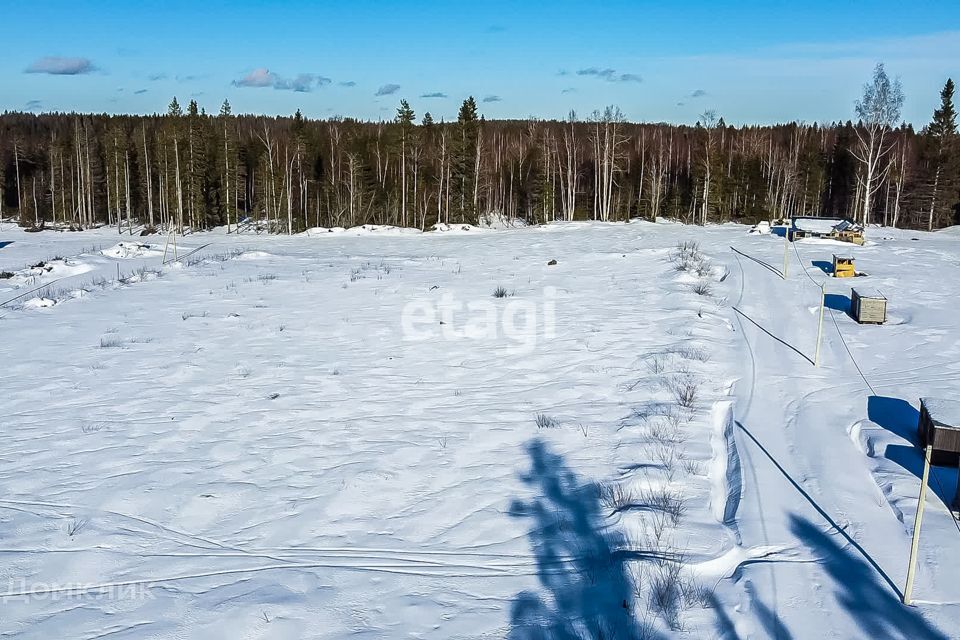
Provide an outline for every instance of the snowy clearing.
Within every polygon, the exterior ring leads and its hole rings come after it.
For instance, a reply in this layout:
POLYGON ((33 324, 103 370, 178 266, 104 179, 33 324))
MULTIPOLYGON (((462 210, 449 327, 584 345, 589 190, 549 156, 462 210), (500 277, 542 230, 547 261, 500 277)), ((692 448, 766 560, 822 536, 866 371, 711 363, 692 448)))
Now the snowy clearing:
POLYGON ((741 226, 570 223, 523 229, 454 228, 429 234, 389 228, 314 230, 294 237, 206 233, 178 239, 178 259, 162 266, 165 237, 119 238, 114 231, 24 233, 5 224, 0 236, 0 350, 4 403, 0 436, 0 635, 27 638, 303 638, 949 638, 960 623, 960 584, 955 580, 960 530, 947 508, 957 483, 956 469, 933 469, 912 608, 900 605, 923 462, 915 435, 920 397, 955 398, 960 378, 960 344, 955 340, 960 251, 956 234, 869 229, 867 246, 844 245, 866 277, 835 281, 828 274, 834 243, 803 240, 789 246, 788 280, 783 280, 784 239, 741 226), (886 326, 858 325, 847 313, 851 286, 879 288, 889 300, 886 326), (821 366, 814 365, 821 282, 827 291, 821 366))

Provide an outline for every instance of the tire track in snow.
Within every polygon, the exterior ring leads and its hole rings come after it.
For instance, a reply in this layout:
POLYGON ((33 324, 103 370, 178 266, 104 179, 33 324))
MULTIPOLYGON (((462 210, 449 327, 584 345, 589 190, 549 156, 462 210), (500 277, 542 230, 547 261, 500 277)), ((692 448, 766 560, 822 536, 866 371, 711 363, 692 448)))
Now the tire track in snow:
MULTIPOLYGON (((193 572, 162 577, 105 582, 85 585, 59 586, 46 586, 20 590, 11 590, 0 592, 0 601, 8 599, 59 594, 79 595, 121 587, 140 586, 157 586, 187 580, 243 574, 253 574, 279 570, 325 569, 380 573, 387 573, 419 577, 454 578, 486 578, 499 577, 514 578, 520 576, 539 576, 545 574, 536 562, 527 571, 506 571, 502 568, 463 564, 452 564, 438 565, 435 569, 464 569, 456 572, 427 571, 425 567, 418 567, 403 563, 387 564, 363 564, 351 565, 326 562, 291 562, 286 563, 200 572, 193 572)), ((569 569, 564 568, 546 574, 568 575, 569 569)))
MULTIPOLYGON (((744 418, 749 415, 753 403, 756 386, 757 363, 752 344, 746 335, 741 313, 733 313, 740 330, 740 335, 750 357, 749 382, 746 401, 742 411, 738 411, 738 415, 744 418)), ((738 454, 741 458, 741 465, 745 464, 749 471, 754 487, 760 487, 756 466, 749 448, 739 446, 737 434, 743 430, 740 422, 736 421, 737 430, 734 435, 734 441, 738 454)), ((758 491, 757 507, 764 546, 769 548, 770 542, 762 500, 758 491)), ((772 594, 772 614, 777 617, 779 601, 776 573, 771 565, 769 574, 772 594)), ((746 277, 744 268, 738 252, 734 251, 740 273, 740 284, 738 300, 736 307, 740 307, 742 303, 744 294, 746 277)), ((751 590, 745 588, 742 593, 752 605, 753 598, 751 590)))
MULTIPOLYGON (((173 537, 161 536, 168 542, 201 548, 219 548, 243 553, 247 553, 244 549, 198 535, 177 530, 148 519, 124 513, 92 507, 86 507, 69 504, 52 503, 36 501, 21 501, 5 499, 0 499, 0 508, 10 508, 39 516, 37 512, 26 509, 26 507, 40 507, 68 511, 72 513, 94 511, 107 515, 131 520, 147 526, 163 533, 172 534, 173 537), (197 545, 197 541, 204 543, 204 545, 197 545), (181 539, 187 539, 186 543, 181 539)), ((270 559, 282 561, 282 559, 269 556, 264 556, 270 559)))

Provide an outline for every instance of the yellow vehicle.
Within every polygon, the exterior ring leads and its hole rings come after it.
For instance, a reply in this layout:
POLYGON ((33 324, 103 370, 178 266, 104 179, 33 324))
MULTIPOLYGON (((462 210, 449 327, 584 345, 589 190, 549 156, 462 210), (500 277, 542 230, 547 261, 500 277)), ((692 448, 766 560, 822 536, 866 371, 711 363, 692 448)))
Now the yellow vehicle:
POLYGON ((833 276, 839 278, 852 277, 856 276, 854 261, 853 257, 848 257, 833 255, 833 276))

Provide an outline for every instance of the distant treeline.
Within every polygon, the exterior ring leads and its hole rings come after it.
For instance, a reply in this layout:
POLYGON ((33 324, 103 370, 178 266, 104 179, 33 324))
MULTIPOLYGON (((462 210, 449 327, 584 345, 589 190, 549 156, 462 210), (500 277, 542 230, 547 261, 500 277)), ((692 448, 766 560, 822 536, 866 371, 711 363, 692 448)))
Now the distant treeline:
POLYGON ((218 115, 206 114, 192 100, 184 111, 174 98, 165 115, 141 116, 5 113, 0 118, 0 217, 18 217, 23 226, 112 224, 202 229, 249 219, 267 222, 275 232, 294 232, 313 226, 350 226, 367 223, 428 227, 437 222, 474 222, 486 213, 535 222, 577 219, 618 220, 664 216, 692 222, 754 221, 796 215, 824 215, 915 228, 934 228, 960 223, 960 159, 955 126, 943 125, 944 114, 918 132, 906 124, 880 132, 876 162, 868 182, 862 146, 875 140, 863 122, 734 127, 707 111, 696 126, 627 123, 616 108, 565 121, 483 120, 472 97, 464 102, 456 122, 435 122, 427 112, 420 119, 403 100, 392 122, 363 122, 349 119, 309 120, 299 114, 280 118, 233 114, 225 101, 218 115))

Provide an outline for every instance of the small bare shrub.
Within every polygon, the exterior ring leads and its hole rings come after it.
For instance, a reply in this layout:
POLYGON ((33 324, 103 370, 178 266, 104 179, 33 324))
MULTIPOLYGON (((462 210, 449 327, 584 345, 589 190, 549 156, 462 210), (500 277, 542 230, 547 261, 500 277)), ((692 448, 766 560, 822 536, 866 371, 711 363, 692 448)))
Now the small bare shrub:
POLYGON ((105 427, 104 423, 82 423, 81 426, 81 431, 85 434, 96 433, 100 431, 105 427))
POLYGON ((612 483, 603 485, 599 488, 600 500, 603 505, 612 514, 623 511, 637 505, 638 501, 636 493, 632 489, 621 483, 612 483))
POLYGON ((68 536, 72 538, 84 528, 87 523, 87 519, 77 518, 73 518, 67 526, 67 532, 68 536))
POLYGON ((646 539, 646 545, 655 550, 661 550, 667 532, 670 528, 671 522, 669 515, 664 512, 653 509, 643 521, 644 531, 644 536, 646 539))
POLYGON ((701 296, 708 296, 712 295, 712 289, 708 281, 702 280, 694 284, 692 288, 693 292, 701 296))
POLYGON ((656 442, 661 444, 676 445, 684 442, 686 438, 679 430, 678 425, 672 423, 668 420, 659 420, 652 425, 650 432, 650 437, 656 442))
POLYGON ((678 429, 680 425, 690 423, 695 415, 695 411, 691 408, 687 409, 673 407, 665 416, 669 423, 676 429, 678 429))
POLYGON ((652 607, 671 630, 680 630, 680 622, 679 617, 682 607, 682 593, 680 587, 682 566, 680 562, 665 561, 655 563, 649 582, 650 603, 652 607))
POLYGON ((699 243, 695 241, 684 241, 677 244, 677 246, 670 256, 671 261, 676 261, 685 258, 698 258, 702 256, 699 246, 699 243))
POLYGON ((659 463, 665 474, 668 480, 672 480, 675 474, 678 458, 675 444, 671 442, 659 442, 653 448, 653 458, 659 463))
POLYGON ((710 359, 710 353, 705 348, 697 346, 682 346, 677 348, 673 351, 683 358, 689 360, 694 360, 700 362, 708 362, 710 359))
POLYGON ((112 337, 102 337, 100 341, 100 348, 120 348, 124 346, 124 341, 120 338, 110 336, 112 337))
POLYGON ((706 609, 714 607, 713 591, 699 583, 694 577, 688 575, 681 577, 679 585, 683 602, 685 608, 698 607, 706 609))
POLYGON ((681 454, 680 457, 682 469, 689 474, 698 476, 702 474, 702 464, 698 460, 686 457, 681 454))
POLYGON ((660 374, 665 370, 669 360, 668 356, 665 354, 654 354, 646 357, 646 365, 651 374, 660 374))
POLYGON ((642 424, 646 424, 651 417, 652 413, 649 407, 645 406, 638 407, 634 407, 631 409, 631 413, 634 419, 638 422, 642 424))
POLYGON ((674 268, 679 271, 696 271, 706 260, 700 250, 698 242, 693 241, 685 241, 678 244, 674 251, 669 256, 668 260, 674 264, 674 268))
POLYGON ((559 421, 554 418, 542 413, 537 413, 535 420, 538 429, 543 429, 556 428, 560 426, 559 421))
POLYGON ((503 286, 499 286, 495 288, 495 289, 492 295, 496 298, 504 298, 508 296, 507 290, 503 286))
POLYGON ((704 258, 703 258, 694 265, 694 271, 698 277, 703 278, 711 277, 713 274, 713 268, 710 262, 704 258))
POLYGON ((640 497, 642 502, 651 509, 665 514, 669 516, 671 525, 675 527, 679 525, 683 517, 686 513, 686 500, 680 490, 666 488, 650 489, 644 492, 640 497))
POLYGON ((694 408, 699 394, 700 384, 693 376, 686 375, 677 377, 670 381, 669 385, 678 405, 684 408, 689 409, 694 408))

